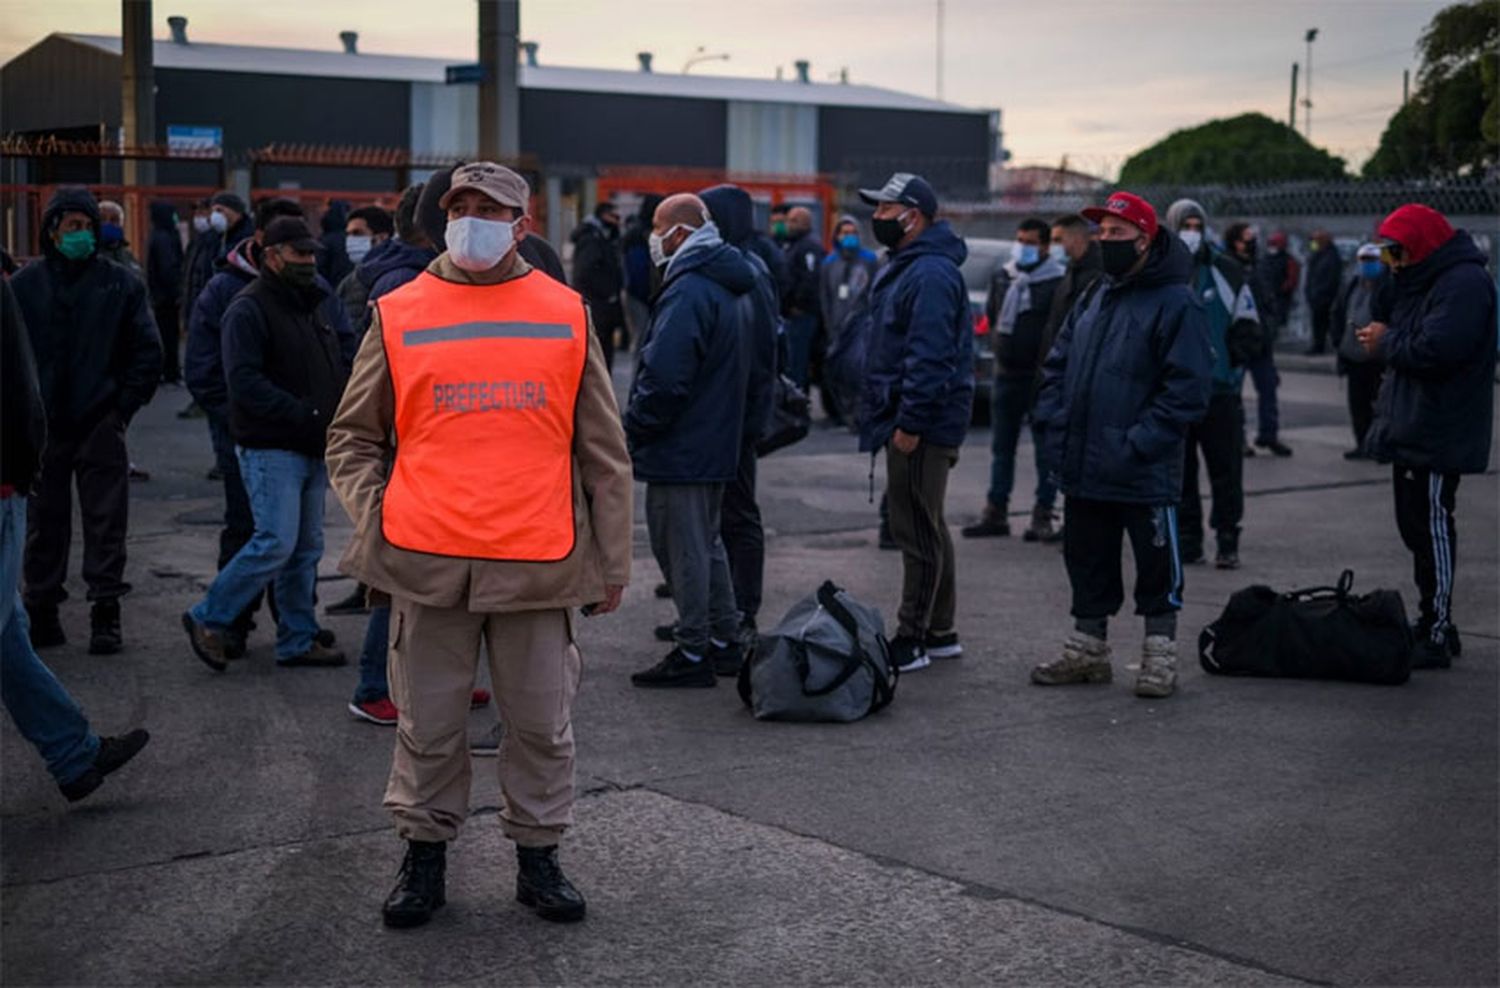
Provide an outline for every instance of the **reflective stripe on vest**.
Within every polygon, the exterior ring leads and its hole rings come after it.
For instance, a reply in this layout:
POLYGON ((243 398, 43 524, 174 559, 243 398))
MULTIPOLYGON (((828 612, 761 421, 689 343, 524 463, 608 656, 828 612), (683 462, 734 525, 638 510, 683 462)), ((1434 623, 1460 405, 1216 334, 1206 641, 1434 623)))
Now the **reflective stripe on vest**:
POLYGON ((383 500, 382 529, 387 542, 399 548, 437 555, 502 561, 553 562, 570 556, 575 542, 572 451, 575 408, 587 354, 587 319, 580 295, 535 270, 519 278, 492 285, 457 284, 426 273, 376 301, 395 399, 396 458, 383 500))

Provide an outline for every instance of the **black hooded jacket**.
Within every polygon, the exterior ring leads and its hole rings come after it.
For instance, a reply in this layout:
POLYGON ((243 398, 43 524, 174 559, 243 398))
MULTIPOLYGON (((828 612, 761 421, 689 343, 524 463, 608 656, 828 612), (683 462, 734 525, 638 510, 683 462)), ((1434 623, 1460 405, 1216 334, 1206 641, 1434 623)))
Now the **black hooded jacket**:
POLYGON ((28 493, 38 473, 46 437, 46 416, 29 335, 9 281, 0 280, 0 376, 0 445, 0 485, 24 495, 28 493))
POLYGON ((115 413, 126 423, 151 399, 161 372, 162 348, 144 283, 129 271, 94 254, 78 262, 62 257, 50 236, 65 211, 88 214, 98 236, 99 210, 91 193, 80 187, 61 187, 53 196, 42 216, 44 258, 25 266, 11 281, 31 342, 51 432, 63 436, 85 436, 106 414, 115 413))
POLYGON ((175 304, 181 297, 184 253, 176 221, 176 210, 170 202, 153 202, 150 207, 151 229, 147 257, 147 280, 153 305, 175 304))
POLYGON ((778 285, 774 275, 752 248, 755 238, 753 204, 747 191, 732 185, 721 185, 703 191, 700 196, 726 243, 738 248, 755 273, 755 288, 740 298, 744 311, 744 325, 750 330, 741 357, 750 369, 746 396, 745 443, 754 443, 765 435, 771 424, 777 371, 778 285))

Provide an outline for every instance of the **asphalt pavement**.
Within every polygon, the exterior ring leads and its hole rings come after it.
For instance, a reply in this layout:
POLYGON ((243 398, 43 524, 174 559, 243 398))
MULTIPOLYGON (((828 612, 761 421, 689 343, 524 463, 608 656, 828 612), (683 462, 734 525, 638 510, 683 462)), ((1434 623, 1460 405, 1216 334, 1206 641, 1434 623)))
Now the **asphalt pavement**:
MULTIPOLYGON (((891 708, 854 726, 756 723, 731 689, 661 693, 631 689, 627 675, 660 656, 650 628, 671 618, 638 518, 635 575, 619 614, 581 622, 586 675, 575 712, 580 797, 563 864, 589 900, 589 920, 567 929, 545 924, 512 901, 513 857, 497 826, 493 760, 476 760, 472 818, 450 854, 448 907, 426 929, 385 931, 378 914, 402 853, 380 803, 394 733, 348 716, 363 617, 326 617, 352 658, 344 670, 277 670, 264 626, 246 658, 218 676, 192 658, 177 618, 213 576, 219 507, 205 423, 175 418, 186 394, 166 389, 131 427, 132 457, 153 476, 134 485, 123 655, 86 656, 87 611, 77 576, 63 616, 72 641, 44 656, 104 733, 148 726, 151 746, 86 801, 69 807, 8 721, 0 730, 0 980, 7 984, 1183 984, 1340 983, 1468 985, 1500 982, 1500 616, 1500 493, 1494 473, 1461 482, 1456 610, 1466 649, 1451 671, 1417 673, 1404 687, 1209 678, 1198 669, 1191 644, 1235 589, 1262 581, 1280 589, 1329 584, 1351 567, 1358 591, 1393 586, 1415 607, 1410 561, 1395 531, 1388 469, 1339 457, 1350 441, 1339 378, 1309 370, 1283 375, 1283 434, 1295 456, 1247 460, 1243 570, 1188 569, 1180 694, 1158 703, 1133 698, 1128 674, 1109 686, 1047 690, 1027 685, 1028 667, 1054 654, 1069 626, 1067 584, 1058 548, 1012 540, 958 541, 959 620, 966 656, 903 679, 891 708)), ((806 441, 761 463, 768 543, 765 626, 828 577, 894 615, 900 559, 877 548, 869 462, 844 431, 820 426, 806 441)), ((988 434, 975 430, 952 477, 948 507, 954 529, 978 513, 988 474, 988 434)), ((330 494, 321 599, 341 598, 350 585, 335 569, 351 528, 330 494)), ((1112 628, 1119 672, 1140 645, 1139 622, 1126 615, 1112 628)), ((1034 478, 1024 443, 1013 514, 1023 523, 1034 478)), ((488 709, 472 716, 476 734, 494 721, 488 709)))

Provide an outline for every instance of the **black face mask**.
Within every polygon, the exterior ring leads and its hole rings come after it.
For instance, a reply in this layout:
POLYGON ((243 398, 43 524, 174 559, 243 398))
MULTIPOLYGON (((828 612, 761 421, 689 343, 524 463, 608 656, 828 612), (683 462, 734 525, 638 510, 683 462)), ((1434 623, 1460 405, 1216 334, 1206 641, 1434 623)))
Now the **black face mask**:
POLYGON ((895 248, 900 242, 906 233, 900 222, 899 218, 874 218, 872 222, 873 235, 878 242, 888 248, 895 248))
POLYGON ((1118 280, 1127 274, 1140 256, 1136 249, 1134 240, 1100 240, 1099 244, 1101 255, 1102 269, 1113 279, 1118 280))

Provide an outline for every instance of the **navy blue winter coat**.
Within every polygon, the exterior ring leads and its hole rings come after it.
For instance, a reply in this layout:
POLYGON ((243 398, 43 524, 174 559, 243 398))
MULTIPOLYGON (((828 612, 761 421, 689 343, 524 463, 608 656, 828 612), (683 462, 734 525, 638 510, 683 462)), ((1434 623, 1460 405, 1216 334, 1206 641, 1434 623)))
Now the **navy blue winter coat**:
POLYGON ((1376 417, 1367 440, 1367 451, 1380 461, 1446 473, 1481 473, 1487 469, 1492 435, 1493 383, 1497 354, 1496 289, 1484 266, 1486 258, 1467 232, 1459 230, 1422 262, 1401 270, 1395 275, 1396 299, 1388 330, 1381 344, 1388 370, 1376 405, 1376 417))
POLYGON ((772 419, 777 365, 779 314, 779 287, 774 274, 753 250, 756 235, 752 199, 746 191, 734 185, 721 185, 703 191, 700 195, 726 242, 738 248, 755 273, 755 288, 740 298, 746 309, 746 326, 750 331, 745 340, 745 358, 750 368, 745 406, 746 414, 743 442, 748 445, 756 442, 766 434, 772 419))
POLYGON ((1207 413, 1213 366, 1206 313, 1189 284, 1193 260, 1179 239, 1162 229, 1151 243, 1147 265, 1133 277, 1117 283, 1107 276, 1072 309, 1043 365, 1043 378, 1034 413, 1060 474, 1061 488, 1067 495, 1086 499, 1154 505, 1174 504, 1181 498, 1185 431, 1207 413))
POLYGON ((727 483, 736 476, 740 455, 750 368, 744 359, 745 313, 742 297, 756 288, 755 272, 738 249, 723 243, 684 254, 670 265, 637 356, 637 368, 623 422, 638 480, 657 483, 727 483))
MULTIPOLYGON (((257 277, 258 270, 257 245, 248 239, 237 246, 218 266, 218 271, 201 291, 189 317, 183 368, 184 380, 193 398, 205 412, 226 421, 229 416, 229 398, 223 360, 222 319, 232 300, 257 277)), ((321 311, 324 318, 337 335, 342 356, 347 364, 351 364, 359 342, 350 325, 344 308, 327 282, 318 276, 317 283, 326 295, 321 311)))
POLYGON ((956 447, 962 444, 970 419, 974 388, 972 322, 966 288, 959 267, 967 257, 967 247, 945 222, 938 222, 905 247, 892 252, 872 284, 868 316, 871 320, 860 441, 861 451, 876 451, 886 446, 897 428, 935 446, 956 447))

